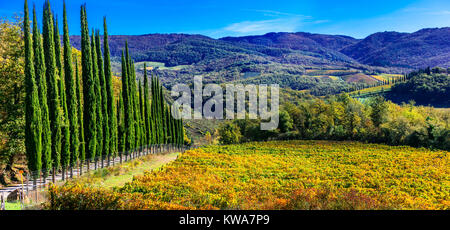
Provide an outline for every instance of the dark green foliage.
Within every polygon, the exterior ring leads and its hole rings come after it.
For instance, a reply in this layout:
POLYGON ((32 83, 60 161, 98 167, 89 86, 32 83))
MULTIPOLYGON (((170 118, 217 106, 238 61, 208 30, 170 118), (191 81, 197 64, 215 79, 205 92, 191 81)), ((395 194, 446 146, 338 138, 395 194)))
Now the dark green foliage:
POLYGON ((127 57, 129 56, 125 56, 122 52, 122 92, 124 111, 124 129, 125 139, 125 150, 127 154, 133 147, 134 139, 134 125, 133 120, 134 114, 131 100, 130 96, 131 94, 129 85, 129 81, 128 79, 129 77, 127 65, 127 57))
POLYGON ((57 15, 53 15, 53 20, 54 26, 53 24, 54 34, 55 50, 55 54, 56 64, 58 72, 58 76, 62 76, 63 74, 62 66, 61 49, 61 42, 59 30, 57 15))
POLYGON ((118 132, 118 136, 117 134, 118 140, 118 153, 121 154, 125 152, 126 151, 125 146, 126 148, 125 142, 126 144, 126 132, 125 121, 124 116, 125 118, 124 111, 124 103, 123 99, 122 94, 119 94, 119 99, 117 108, 117 112, 118 132))
POLYGON ((69 32, 67 20, 67 15, 65 1, 64 3, 63 12, 64 48, 64 73, 66 86, 65 90, 66 96, 66 101, 68 116, 68 123, 70 131, 70 166, 74 167, 78 160, 79 156, 79 136, 78 113, 78 105, 76 88, 76 84, 73 73, 72 53, 69 36, 69 32))
POLYGON ((42 131, 42 168, 46 171, 51 168, 51 153, 52 149, 51 134, 48 105, 47 100, 47 82, 45 74, 46 72, 41 34, 39 30, 37 21, 36 14, 35 6, 33 4, 33 39, 34 61, 35 70, 36 78, 36 83, 38 86, 40 105, 41 109, 42 131))
POLYGON ((110 145, 109 149, 111 154, 117 152, 116 145, 117 147, 117 137, 118 133, 117 128, 117 116, 114 114, 116 110, 115 107, 115 100, 113 92, 111 62, 109 45, 107 28, 106 17, 104 17, 104 40, 103 38, 104 46, 104 70, 106 85, 107 99, 108 117, 109 121, 110 137, 110 145))
POLYGON ((69 116, 67 107, 66 88, 65 78, 63 75, 61 59, 61 50, 59 30, 58 26, 57 17, 54 17, 53 22, 54 20, 54 33, 55 51, 55 55, 58 72, 59 79, 58 80, 58 84, 62 114, 61 119, 61 130, 62 134, 61 143, 61 165, 64 170, 69 166, 70 162, 70 150, 71 146, 70 139, 70 131, 69 116))
POLYGON ((91 42, 91 48, 92 60, 91 64, 92 64, 93 75, 95 87, 96 110, 96 127, 97 125, 96 132, 97 130, 96 156, 99 157, 103 155, 103 119, 102 106, 103 108, 102 99, 102 93, 100 81, 99 71, 97 62, 97 58, 96 45, 94 31, 92 31, 91 42))
MULTIPOLYGON (((261 119, 254 120, 246 119, 233 121, 219 129, 221 143, 227 143, 255 141, 265 141, 271 139, 281 139, 288 140, 292 139, 323 140, 348 140, 389 144, 394 145, 409 145, 415 147, 428 147, 449 150, 450 131, 448 127, 449 118, 445 112, 424 107, 417 107, 412 104, 398 105, 380 98, 375 98, 363 103, 350 97, 346 94, 335 96, 323 100, 318 98, 302 101, 295 105, 291 103, 285 103, 280 110, 281 113, 287 113, 292 120, 293 128, 284 130, 279 126, 277 130, 265 131, 260 129, 261 119), (230 125, 237 125, 239 132, 235 131, 230 125)), ((280 126, 282 121, 280 114, 280 126)))
POLYGON ((134 67, 134 63, 130 58, 129 54, 127 55, 129 58, 128 63, 130 75, 129 80, 129 85, 131 88, 130 90, 131 94, 134 118, 134 123, 135 127, 134 129, 135 133, 134 148, 138 148, 141 144, 140 139, 141 135, 140 124, 140 119, 139 110, 140 112, 139 105, 139 99, 137 94, 136 79, 135 71, 134 67))
POLYGON ((388 99, 398 103, 414 100, 417 104, 422 105, 432 105, 442 107, 448 107, 450 104, 450 75, 445 73, 434 73, 426 74, 432 70, 419 70, 419 71, 411 73, 407 76, 408 81, 401 82, 396 84, 391 88, 391 92, 386 95, 388 99))
POLYGON ((98 70, 100 83, 101 105, 100 103, 103 120, 102 122, 103 128, 103 155, 108 156, 110 153, 110 133, 108 111, 108 102, 106 81, 105 77, 103 60, 102 56, 99 31, 97 31, 95 38, 95 43, 96 47, 98 70))
POLYGON ((370 116, 373 123, 375 127, 379 128, 382 123, 384 122, 387 109, 387 107, 386 102, 384 98, 380 96, 376 96, 378 97, 374 97, 370 102, 371 112, 370 116))
POLYGON ((91 44, 90 46, 89 34, 86 11, 86 7, 82 5, 81 10, 81 19, 82 55, 82 70, 83 92, 84 108, 83 112, 84 120, 84 127, 85 149, 86 157, 92 161, 95 157, 96 153, 97 135, 97 121, 96 117, 97 109, 97 105, 95 85, 95 81, 92 68, 93 68, 92 61, 91 44))
POLYGON ((81 98, 82 93, 81 88, 81 83, 79 78, 78 63, 77 59, 75 59, 76 84, 76 88, 77 106, 78 104, 77 111, 79 130, 79 155, 78 157, 80 162, 84 162, 86 158, 86 151, 85 153, 86 148, 84 134, 84 127, 83 110, 83 106, 81 98))
POLYGON ((55 55, 53 19, 49 1, 47 0, 44 5, 43 26, 43 40, 46 68, 47 92, 50 124, 52 137, 52 167, 57 169, 60 167, 61 149, 61 140, 62 136, 61 129, 61 121, 62 119, 59 93, 57 80, 59 79, 55 55))
POLYGON ((145 110, 144 106, 143 93, 141 81, 140 80, 138 85, 139 93, 139 113, 140 131, 140 142, 142 146, 146 145, 147 144, 146 139, 146 129, 147 131, 145 120, 145 116, 144 112, 145 110))
POLYGON ((143 86, 144 93, 143 97, 144 103, 144 117, 145 129, 147 144, 152 144, 153 142, 152 137, 151 118, 150 102, 149 93, 149 84, 148 80, 146 63, 144 63, 144 88, 143 86))
POLYGON ((60 92, 60 95, 62 110, 63 111, 61 123, 62 138, 61 141, 61 165, 63 169, 65 169, 69 166, 70 162, 70 132, 69 121, 67 105, 66 103, 65 86, 64 78, 62 78, 58 80, 60 92))
POLYGON ((218 129, 219 131, 220 136, 219 140, 221 144, 235 144, 239 143, 242 137, 242 135, 239 128, 236 124, 232 123, 225 123, 218 129))
POLYGON ((25 136, 25 143, 26 153, 28 160, 28 167, 30 171, 34 172, 34 176, 37 176, 42 166, 41 157, 42 148, 41 144, 42 138, 41 115, 38 95, 38 88, 36 85, 35 74, 33 60, 33 53, 31 36, 30 31, 30 22, 28 4, 26 0, 25 0, 24 9, 25 12, 24 23, 25 61, 25 136))

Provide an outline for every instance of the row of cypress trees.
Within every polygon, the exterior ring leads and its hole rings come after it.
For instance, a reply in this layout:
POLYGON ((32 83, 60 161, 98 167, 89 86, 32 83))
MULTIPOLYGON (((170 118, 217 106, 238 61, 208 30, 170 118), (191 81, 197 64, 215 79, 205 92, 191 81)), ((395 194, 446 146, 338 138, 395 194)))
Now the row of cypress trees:
POLYGON ((126 55, 122 55, 122 90, 117 101, 114 97, 110 54, 106 18, 104 18, 103 55, 99 30, 89 32, 85 5, 81 6, 81 71, 78 67, 77 59, 73 60, 68 28, 66 7, 64 2, 63 17, 63 50, 61 44, 57 19, 51 10, 49 0, 44 1, 43 28, 42 35, 37 24, 35 7, 33 5, 33 32, 30 31, 30 21, 28 4, 25 0, 24 10, 25 76, 25 114, 26 118, 25 133, 25 143, 29 169, 35 178, 42 172, 44 178, 48 177, 50 172, 61 170, 64 178, 73 173, 73 168, 86 160, 97 162, 98 158, 108 159, 122 153, 128 154, 142 151, 143 146, 158 144, 169 144, 182 145, 184 140, 184 131, 182 121, 173 119, 168 106, 164 101, 163 91, 158 79, 153 76, 150 90, 146 68, 144 72, 144 87, 139 80, 139 87, 136 86, 136 73, 126 44, 126 55))
POLYGON ((136 74, 134 68, 134 64, 130 57, 127 41, 123 52, 122 50, 122 90, 119 96, 117 119, 119 127, 118 135, 119 143, 119 152, 127 155, 131 152, 136 152, 136 149, 144 146, 153 145, 174 144, 177 146, 183 145, 184 141, 184 130, 182 120, 178 120, 173 117, 169 107, 164 98, 163 93, 163 89, 158 78, 153 76, 151 78, 151 90, 149 86, 146 64, 144 62, 144 82, 139 81, 138 88, 136 85, 136 74))

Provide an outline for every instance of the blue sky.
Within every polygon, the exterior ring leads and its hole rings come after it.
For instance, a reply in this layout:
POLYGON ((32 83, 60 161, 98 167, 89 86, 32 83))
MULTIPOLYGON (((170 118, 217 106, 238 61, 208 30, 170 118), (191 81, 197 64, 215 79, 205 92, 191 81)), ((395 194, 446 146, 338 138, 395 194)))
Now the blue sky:
MULTIPOLYGON (((79 15, 80 5, 86 2, 90 27, 102 28, 102 17, 107 15, 109 34, 135 35, 153 33, 178 33, 201 34, 216 38, 227 36, 238 36, 263 34, 269 32, 295 32, 300 31, 316 33, 349 35, 358 38, 362 38, 375 32, 386 31, 413 32, 422 28, 450 26, 450 1, 446 0, 317 0, 251 0, 173 0, 169 1, 139 0, 67 0, 70 34, 80 34, 79 23, 79 15)), ((8 17, 23 10, 23 0, 0 0, 0 17, 8 17)), ((52 8, 59 16, 60 20, 62 15, 62 0, 51 0, 52 8)), ((44 0, 29 0, 29 4, 36 3, 39 21, 42 17, 41 13, 44 0)))

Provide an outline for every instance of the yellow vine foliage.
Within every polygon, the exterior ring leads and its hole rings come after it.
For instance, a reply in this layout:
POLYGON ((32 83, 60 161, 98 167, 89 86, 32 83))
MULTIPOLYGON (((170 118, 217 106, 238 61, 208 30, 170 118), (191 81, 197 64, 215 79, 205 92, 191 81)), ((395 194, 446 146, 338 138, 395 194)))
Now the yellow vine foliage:
POLYGON ((217 146, 209 146, 185 152, 175 161, 167 165, 163 169, 138 176, 121 188, 116 188, 112 191, 91 188, 81 185, 74 185, 62 187, 53 187, 50 192, 52 198, 48 208, 53 209, 450 209, 450 181, 449 152, 428 150, 402 146, 391 146, 353 142, 313 141, 274 141, 272 142, 248 143, 239 145, 217 146))

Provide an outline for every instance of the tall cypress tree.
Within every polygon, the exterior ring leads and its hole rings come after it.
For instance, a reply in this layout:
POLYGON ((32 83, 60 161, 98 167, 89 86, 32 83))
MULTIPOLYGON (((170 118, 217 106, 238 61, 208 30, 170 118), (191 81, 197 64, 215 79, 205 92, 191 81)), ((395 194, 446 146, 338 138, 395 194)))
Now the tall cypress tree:
POLYGON ((33 60, 33 56, 32 43, 30 31, 30 22, 28 5, 27 0, 25 0, 24 7, 25 14, 24 21, 24 27, 25 59, 25 125, 25 145, 28 162, 28 169, 33 172, 33 176, 36 178, 41 168, 41 144, 42 138, 41 115, 38 94, 38 88, 36 85, 35 74, 33 60))
POLYGON ((146 63, 144 63, 144 110, 144 120, 146 133, 146 137, 147 145, 152 144, 151 122, 150 106, 149 93, 149 86, 148 88, 149 81, 148 83, 147 68, 146 63))
POLYGON ((43 37, 44 53, 46 66, 47 94, 48 99, 49 115, 52 139, 52 159, 53 165, 52 165, 55 170, 59 169, 60 165, 61 151, 61 140, 62 136, 61 129, 61 111, 59 94, 58 85, 58 78, 59 78, 56 64, 53 29, 53 22, 51 10, 49 1, 46 0, 44 7, 43 24, 43 37))
POLYGON ((110 145, 109 150, 111 155, 117 152, 117 128, 117 118, 114 112, 116 111, 115 106, 115 100, 113 91, 111 66, 110 53, 109 45, 107 28, 106 17, 104 17, 104 37, 103 41, 104 49, 104 71, 106 84, 107 100, 108 115, 110 132, 110 145))
POLYGON ((119 99, 117 108, 117 112, 118 132, 118 152, 120 155, 125 152, 126 148, 125 150, 126 137, 124 113, 124 103, 122 95, 122 93, 119 94, 119 99))
POLYGON ((61 106, 63 113, 61 117, 61 128, 62 134, 61 145, 61 163, 63 175, 63 179, 64 179, 65 173, 70 163, 70 131, 68 113, 65 90, 65 81, 63 77, 61 77, 58 81, 59 85, 60 93, 61 106))
POLYGON ((171 114, 170 107, 168 107, 168 112, 170 119, 170 127, 171 137, 171 141, 170 143, 174 144, 176 142, 175 137, 176 134, 175 125, 174 117, 171 114))
POLYGON ((44 61, 44 57, 42 41, 41 33, 40 33, 37 22, 35 6, 33 4, 33 39, 34 61, 35 74, 36 78, 36 83, 38 86, 38 93, 40 101, 41 112, 42 130, 42 159, 42 166, 45 175, 51 167, 51 149, 52 145, 51 138, 51 131, 50 126, 49 113, 47 101, 47 83, 45 74, 46 70, 44 61))
POLYGON ((61 41, 60 37, 59 30, 57 15, 54 15, 53 20, 54 26, 53 24, 54 33, 55 51, 56 67, 57 65, 58 76, 62 76, 63 74, 62 67, 61 48, 61 41))
POLYGON ((54 26, 53 24, 55 55, 57 71, 59 77, 58 82, 58 86, 60 98, 60 103, 62 111, 61 118, 61 131, 62 135, 61 140, 61 164, 63 171, 63 178, 64 180, 65 172, 70 162, 70 130, 68 118, 68 112, 66 100, 65 85, 65 81, 63 75, 61 57, 61 43, 57 18, 57 15, 53 18, 54 26))
POLYGON ((153 131, 154 137, 153 136, 155 145, 156 144, 160 144, 160 139, 159 115, 157 110, 158 106, 158 100, 156 87, 156 80, 154 76, 152 76, 151 93, 151 107, 152 113, 151 111, 152 116, 153 126, 151 126, 155 129, 153 131))
POLYGON ((97 56, 95 39, 94 30, 92 30, 91 43, 92 64, 93 74, 95 85, 96 106, 97 122, 97 129, 96 127, 97 133, 96 156, 99 157, 103 156, 103 125, 102 102, 102 97, 99 72, 97 61, 97 56))
MULTIPOLYGON (((160 95, 160 103, 161 109, 160 107, 161 114, 161 118, 163 133, 163 138, 164 136, 163 143, 166 144, 167 144, 168 133, 166 132, 168 131, 167 128, 166 123, 167 125, 167 118, 165 112, 165 108, 163 92, 162 86, 159 87, 160 95)), ((160 83, 159 80, 158 83, 160 83)))
POLYGON ((134 151, 137 151, 137 148, 140 147, 140 131, 139 112, 139 108, 136 83, 136 78, 134 66, 134 62, 132 61, 130 56, 128 52, 127 52, 129 71, 130 75, 129 76, 129 86, 132 88, 130 89, 131 95, 131 99, 133 110, 134 131, 135 131, 134 138, 135 136, 133 147, 134 145, 134 151))
POLYGON ((88 27, 86 11, 86 7, 85 5, 81 7, 81 26, 82 34, 81 32, 82 62, 82 69, 83 91, 84 110, 83 114, 84 118, 84 124, 85 152, 89 160, 94 160, 96 155, 97 133, 97 121, 96 116, 97 110, 97 106, 95 86, 95 80, 93 75, 92 66, 92 54, 90 48, 89 32, 88 27))
POLYGON ((79 129, 79 153, 78 158, 80 162, 84 162, 86 158, 85 149, 84 127, 83 118, 83 106, 81 98, 82 93, 81 90, 81 84, 79 76, 78 65, 78 61, 75 57, 75 66, 76 86, 77 108, 77 113, 79 129))
POLYGON ((129 53, 128 44, 126 41, 125 52, 125 62, 127 78, 127 87, 128 101, 126 102, 128 105, 128 110, 125 110, 125 114, 129 114, 129 127, 126 128, 130 130, 127 133, 127 141, 130 141, 130 147, 127 151, 134 151, 137 146, 136 139, 137 137, 135 109, 135 88, 133 82, 135 83, 135 78, 133 74, 133 69, 131 65, 131 59, 129 53))
POLYGON ((78 110, 78 105, 76 91, 76 84, 73 75, 72 51, 71 49, 67 19, 66 5, 64 0, 63 7, 63 13, 64 53, 64 72, 66 87, 66 102, 68 113, 68 121, 70 132, 70 165, 71 167, 75 166, 78 160, 79 154, 79 139, 78 110))
POLYGON ((152 141, 154 144, 158 144, 158 138, 157 119, 156 106, 155 87, 155 83, 153 75, 152 74, 151 83, 151 93, 150 91, 151 97, 151 123, 152 141))
POLYGON ((158 99, 157 103, 158 109, 157 107, 158 114, 159 130, 160 128, 159 134, 160 132, 160 143, 163 144, 164 144, 166 140, 166 136, 164 124, 164 117, 163 113, 164 109, 163 99, 162 88, 160 85, 159 77, 157 77, 157 99, 158 99))
MULTIPOLYGON (((131 93, 129 92, 130 90, 128 76, 127 61, 123 51, 122 52, 122 93, 124 110, 124 124, 125 144, 125 148, 126 154, 132 149, 134 140, 134 132, 133 115, 132 104, 130 101, 130 97, 131 93)), ((127 48, 127 43, 126 45, 126 50, 127 48)))
POLYGON ((103 156, 109 157, 110 152, 109 147, 110 149, 110 131, 109 126, 108 107, 108 103, 106 81, 104 72, 104 68, 101 48, 99 31, 97 30, 96 34, 95 41, 96 48, 98 69, 99 75, 101 95, 101 111, 103 119, 102 123, 103 125, 103 156))
POLYGON ((138 85, 139 89, 139 119, 140 121, 141 141, 140 141, 142 146, 146 145, 147 144, 146 139, 146 126, 144 120, 145 122, 145 116, 144 112, 145 108, 144 108, 143 91, 141 82, 140 80, 138 85))

